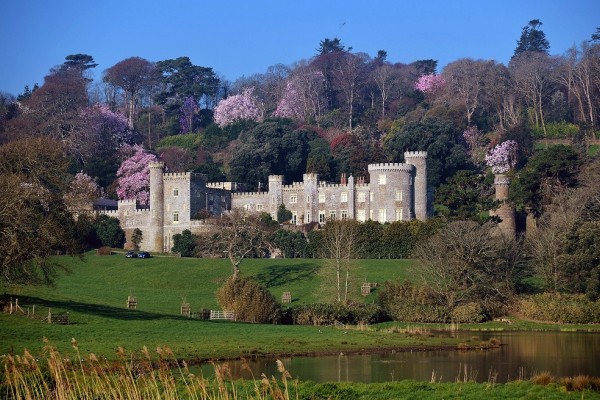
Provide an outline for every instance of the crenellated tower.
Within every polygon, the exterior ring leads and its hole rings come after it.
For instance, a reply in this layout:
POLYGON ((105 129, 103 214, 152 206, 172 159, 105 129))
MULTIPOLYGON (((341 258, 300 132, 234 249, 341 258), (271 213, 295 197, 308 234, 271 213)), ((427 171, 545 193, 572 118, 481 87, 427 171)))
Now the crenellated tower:
POLYGON ((499 217, 501 221, 498 225, 498 228, 508 237, 514 238, 516 233, 516 224, 514 207, 508 202, 509 196, 509 191, 510 179, 506 176, 501 174, 497 174, 494 179, 495 191, 495 200, 501 203, 497 209, 490 211, 490 216, 495 216, 499 217))
POLYGON ((275 220, 276 219, 278 207, 282 204, 283 200, 283 175, 271 175, 268 177, 269 193, 269 212, 275 220))
POLYGON ((149 162, 150 180, 150 200, 149 204, 150 208, 150 225, 144 233, 144 241, 147 245, 148 250, 160 252, 166 251, 164 247, 164 183, 163 179, 164 169, 164 162, 149 162))
POLYGON ((427 184, 427 151, 409 151, 404 153, 405 162, 414 166, 415 167, 414 180, 413 187, 414 185, 414 214, 417 219, 424 221, 428 219, 428 207, 427 184))
POLYGON ((369 164, 368 169, 370 177, 370 192, 373 198, 369 205, 372 212, 372 219, 381 223, 395 221, 412 219, 413 200, 411 182, 414 172, 414 168, 412 165, 399 163, 382 163, 378 164, 369 164))

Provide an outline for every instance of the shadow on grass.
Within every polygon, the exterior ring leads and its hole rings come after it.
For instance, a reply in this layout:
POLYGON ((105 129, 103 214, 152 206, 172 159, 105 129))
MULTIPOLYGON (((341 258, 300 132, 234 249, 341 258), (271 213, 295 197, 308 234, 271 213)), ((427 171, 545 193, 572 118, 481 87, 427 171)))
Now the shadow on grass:
MULTIPOLYGON (((125 308, 119 308, 106 305, 92 304, 85 303, 68 300, 49 300, 37 297, 25 296, 14 296, 19 298, 19 303, 23 308, 32 306, 48 308, 62 312, 66 311, 97 316, 99 317, 116 319, 121 320, 152 320, 178 319, 188 318, 174 315, 161 314, 137 310, 133 310, 125 308)), ((78 323, 75 319, 72 323, 78 323)))
POLYGON ((306 263, 294 265, 276 265, 270 266, 263 272, 255 276, 259 283, 267 287, 271 288, 286 285, 297 281, 310 280, 319 272, 320 267, 314 264, 306 263))

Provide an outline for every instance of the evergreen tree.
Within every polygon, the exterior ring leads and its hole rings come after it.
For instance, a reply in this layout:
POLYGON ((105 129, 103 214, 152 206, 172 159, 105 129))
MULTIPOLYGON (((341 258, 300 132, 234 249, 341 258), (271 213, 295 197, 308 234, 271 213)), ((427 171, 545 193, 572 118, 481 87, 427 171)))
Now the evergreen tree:
POLYGON ((514 52, 513 57, 517 56, 522 53, 529 51, 534 52, 539 52, 547 54, 550 47, 550 45, 543 31, 539 29, 542 23, 539 19, 530 20, 527 26, 523 27, 520 39, 517 42, 517 47, 514 52))

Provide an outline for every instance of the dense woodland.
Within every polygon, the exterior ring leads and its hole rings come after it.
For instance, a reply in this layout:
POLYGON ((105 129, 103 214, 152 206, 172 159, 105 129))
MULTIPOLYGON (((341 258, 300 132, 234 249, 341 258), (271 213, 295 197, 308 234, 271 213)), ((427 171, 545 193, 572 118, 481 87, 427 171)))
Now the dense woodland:
MULTIPOLYGON (((524 288, 527 277, 536 277, 539 288, 552 292, 587 293, 594 301, 600 293, 600 163, 598 159, 600 103, 600 27, 586 42, 552 55, 539 20, 533 20, 523 27, 515 49, 507 66, 494 60, 458 59, 440 69, 435 59, 391 63, 384 49, 373 55, 355 52, 338 38, 322 40, 312 55, 291 65, 273 65, 263 73, 230 81, 218 76, 210 67, 194 65, 187 56, 157 62, 133 56, 103 70, 101 81, 92 81, 90 72, 98 66, 90 54, 67 55, 63 64, 53 67, 40 85, 27 86, 17 97, 0 91, 0 269, 3 282, 18 282, 22 277, 51 280, 54 269, 46 256, 60 252, 74 253, 98 240, 97 221, 74 223, 70 211, 96 197, 135 198, 145 207, 148 197, 147 162, 162 159, 170 172, 193 171, 206 174, 210 181, 236 181, 255 191, 266 187, 268 174, 283 174, 287 183, 301 180, 304 172, 317 172, 323 180, 337 181, 343 173, 368 179, 367 164, 374 162, 403 162, 404 150, 428 151, 428 180, 435 193, 436 218, 425 224, 419 222, 386 224, 369 221, 354 236, 353 256, 367 258, 420 256, 439 252, 461 266, 454 287, 438 288, 437 293, 449 307, 468 303, 469 296, 504 299, 524 288), (537 220, 537 229, 511 245, 501 246, 486 233, 493 224, 487 212, 493 208, 493 173, 505 173, 512 179, 511 198, 522 223, 527 215, 537 220), (439 250, 457 248, 451 241, 470 232, 479 232, 473 243, 489 250, 484 258, 474 259, 471 254, 439 250), (509 259, 502 276, 480 272, 509 259), (443 297, 467 284, 473 291, 462 291, 466 299, 443 297)), ((305 234, 273 230, 274 240, 286 257, 322 256, 324 250, 307 241, 305 234)), ((102 221, 103 230, 111 230, 110 222, 102 221)), ((194 242, 195 238, 186 237, 181 243, 194 242)))

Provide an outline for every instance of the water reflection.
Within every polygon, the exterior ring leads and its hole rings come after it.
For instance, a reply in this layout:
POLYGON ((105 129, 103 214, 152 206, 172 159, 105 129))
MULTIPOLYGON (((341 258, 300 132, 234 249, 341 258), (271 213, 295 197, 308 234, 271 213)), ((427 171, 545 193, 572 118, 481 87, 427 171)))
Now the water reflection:
MULTIPOLYGON (((484 382, 494 378, 499 383, 521 378, 526 379, 539 372, 547 371, 556 376, 568 376, 583 375, 600 376, 600 333, 530 332, 516 332, 472 333, 460 333, 462 340, 474 343, 494 337, 500 339, 503 344, 500 348, 488 350, 413 352, 401 352, 381 354, 281 358, 282 362, 294 378, 319 382, 348 381, 371 383, 406 379, 431 380, 433 375, 437 381, 452 381, 468 379, 484 382)), ((261 372, 268 376, 279 376, 274 359, 260 359, 247 362, 253 374, 242 368, 242 362, 228 362, 233 376, 247 378, 260 377, 261 372)), ((201 367, 205 377, 210 376, 213 369, 211 365, 201 367)))

